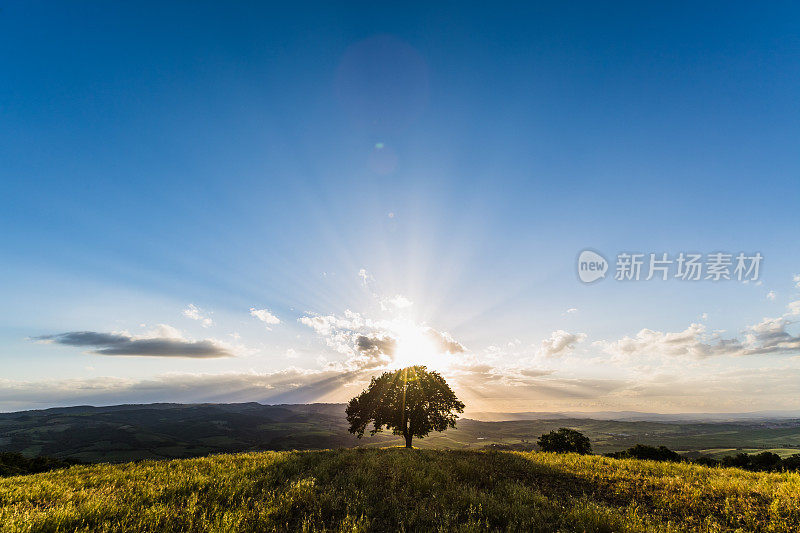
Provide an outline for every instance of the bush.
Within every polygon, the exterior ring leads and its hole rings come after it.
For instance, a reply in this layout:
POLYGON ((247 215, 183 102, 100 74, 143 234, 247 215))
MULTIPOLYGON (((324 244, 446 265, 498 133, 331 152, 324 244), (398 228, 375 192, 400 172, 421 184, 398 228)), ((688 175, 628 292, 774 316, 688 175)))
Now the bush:
POLYGON ((607 454, 607 456, 617 458, 632 458, 646 460, 667 461, 676 462, 681 461, 682 457, 678 453, 671 450, 664 446, 657 447, 639 444, 635 446, 623 451, 607 454))
POLYGON ((745 453, 739 453, 734 456, 729 456, 722 458, 721 465, 727 467, 735 467, 753 471, 776 471, 782 468, 789 469, 787 466, 793 463, 788 458, 784 462, 777 454, 766 451, 753 455, 749 455, 745 453))
POLYGON ((734 456, 727 456, 722 458, 721 462, 722 466, 729 467, 748 468, 750 465, 750 456, 745 453, 739 453, 734 456))
POLYGON ((795 454, 782 460, 782 466, 784 470, 791 471, 800 470, 800 454, 795 454))
POLYGON ((578 431, 567 428, 561 428, 542 435, 538 440, 538 444, 541 450, 546 452, 567 453, 572 452, 582 454, 591 454, 591 443, 588 438, 578 431))
POLYGON ((699 465, 710 467, 715 467, 719 465, 720 461, 711 457, 705 456, 699 456, 692 461, 699 465))
POLYGON ((781 465, 781 458, 777 454, 766 451, 750 457, 750 469, 760 471, 772 471, 779 470, 781 465))
POLYGON ((0 452, 0 476, 8 476, 28 474, 45 472, 51 470, 68 467, 79 463, 76 461, 67 461, 45 456, 40 456, 29 458, 19 453, 11 452, 0 452))

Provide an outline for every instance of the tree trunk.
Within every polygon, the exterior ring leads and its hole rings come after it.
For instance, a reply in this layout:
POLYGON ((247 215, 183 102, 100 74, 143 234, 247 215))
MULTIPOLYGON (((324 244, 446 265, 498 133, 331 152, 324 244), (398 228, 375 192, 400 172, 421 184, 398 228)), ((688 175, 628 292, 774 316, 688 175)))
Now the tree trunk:
POLYGON ((405 435, 405 440, 406 442, 405 447, 408 448, 412 448, 412 441, 413 435, 410 433, 409 433, 405 435))

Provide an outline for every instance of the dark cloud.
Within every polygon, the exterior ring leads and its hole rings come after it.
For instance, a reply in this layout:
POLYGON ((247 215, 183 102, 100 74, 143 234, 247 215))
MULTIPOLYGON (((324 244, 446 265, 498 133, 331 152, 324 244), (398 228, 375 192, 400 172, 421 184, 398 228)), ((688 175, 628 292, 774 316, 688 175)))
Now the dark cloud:
POLYGON ((227 349, 210 340, 193 341, 177 338, 148 338, 142 339, 123 334, 84 331, 82 332, 68 332, 59 334, 36 337, 34 340, 51 342, 68 346, 87 347, 93 348, 92 353, 111 356, 142 356, 165 357, 210 358, 230 357, 234 356, 227 349))
POLYGON ((363 335, 357 336, 356 344, 359 351, 366 355, 377 356, 382 354, 389 355, 393 355, 396 348, 396 339, 389 337, 370 337, 363 335))

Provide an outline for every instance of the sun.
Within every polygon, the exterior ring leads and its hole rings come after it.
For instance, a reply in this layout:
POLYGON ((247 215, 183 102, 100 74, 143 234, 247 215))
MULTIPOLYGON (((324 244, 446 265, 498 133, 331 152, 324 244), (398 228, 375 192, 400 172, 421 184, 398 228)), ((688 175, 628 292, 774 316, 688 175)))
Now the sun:
POLYGON ((447 355, 441 351, 434 341, 427 333, 425 328, 411 322, 396 325, 395 332, 397 342, 395 350, 393 363, 400 367, 404 367, 416 365, 424 365, 433 370, 445 368, 449 363, 447 355))

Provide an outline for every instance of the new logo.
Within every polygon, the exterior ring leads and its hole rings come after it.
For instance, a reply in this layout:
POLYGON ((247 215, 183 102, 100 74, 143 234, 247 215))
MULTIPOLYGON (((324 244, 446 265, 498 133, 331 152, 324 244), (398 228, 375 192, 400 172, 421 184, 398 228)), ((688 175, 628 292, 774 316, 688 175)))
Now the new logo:
POLYGON ((608 267, 608 262, 602 255, 590 250, 584 250, 579 254, 577 267, 579 279, 585 283, 591 283, 605 277, 608 267))

